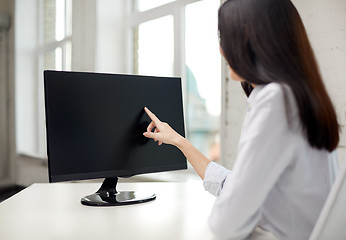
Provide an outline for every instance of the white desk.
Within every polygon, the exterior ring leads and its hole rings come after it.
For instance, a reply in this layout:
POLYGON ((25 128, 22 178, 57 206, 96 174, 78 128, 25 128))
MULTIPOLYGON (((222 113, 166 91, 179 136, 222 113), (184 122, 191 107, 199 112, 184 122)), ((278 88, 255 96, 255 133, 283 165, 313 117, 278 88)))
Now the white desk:
POLYGON ((129 240, 133 239, 168 240, 177 240, 182 239, 191 240, 196 239, 200 240, 213 238, 207 224, 207 219, 215 198, 203 190, 202 182, 180 183, 153 182, 149 183, 118 183, 118 190, 139 190, 157 194, 156 200, 150 202, 126 206, 108 207, 93 207, 85 206, 80 203, 81 198, 98 190, 101 184, 91 183, 70 183, 34 184, 0 204, 0 239, 4 240, 23 239, 47 240, 62 239, 88 240, 103 239, 119 239, 129 240))
MULTIPOLYGON (((80 203, 81 198, 97 191, 101 184, 93 183, 72 183, 34 184, 0 204, 0 240, 7 240, 90 240, 100 240, 104 239, 125 240, 141 239, 158 240, 204 240, 215 239, 212 235, 207 224, 207 219, 210 213, 215 198, 204 190, 201 181, 175 183, 171 182, 125 183, 118 183, 118 190, 139 190, 157 194, 156 200, 150 202, 132 205, 112 207, 93 207, 85 206, 80 203)), ((266 240, 275 239, 272 235, 257 228, 248 240, 266 240)))

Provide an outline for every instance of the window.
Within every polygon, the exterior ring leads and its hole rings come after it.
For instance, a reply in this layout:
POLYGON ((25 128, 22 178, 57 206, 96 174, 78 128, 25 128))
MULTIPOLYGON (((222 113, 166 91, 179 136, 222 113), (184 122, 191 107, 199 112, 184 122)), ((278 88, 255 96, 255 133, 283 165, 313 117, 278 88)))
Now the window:
MULTIPOLYGON (((207 156, 214 160, 219 160, 219 131, 221 96, 220 90, 221 66, 217 35, 217 10, 219 6, 219 1, 211 0, 124 0, 123 4, 130 5, 131 12, 124 21, 128 36, 126 53, 127 59, 125 72, 146 75, 175 76, 182 77, 186 124, 186 134, 190 141, 207 156)), ((46 148, 43 79, 42 73, 43 69, 58 70, 74 70, 83 64, 84 59, 96 59, 92 57, 82 57, 88 55, 86 49, 94 49, 94 41, 87 47, 85 37, 96 33, 84 34, 86 30, 95 28, 93 18, 92 10, 99 14, 93 7, 96 3, 89 6, 79 5, 71 0, 43 0, 37 1, 38 7, 31 1, 22 0, 16 6, 17 15, 16 20, 16 67, 16 80, 17 152, 46 157, 46 148), (72 40, 72 2, 74 7, 74 13, 79 12, 74 18, 76 28, 81 27, 79 36, 75 30, 72 40), (72 47, 72 41, 79 44, 72 47), (72 68, 72 49, 74 61, 72 68), (20 18, 23 14, 27 18, 20 18)))
MULTIPOLYGON (((39 49, 38 53, 39 73, 43 72, 43 70, 71 70, 72 46, 71 42, 72 24, 72 0, 45 0, 41 2, 41 9, 39 21, 41 27, 39 30, 39 49)), ((37 154, 40 156, 46 156, 46 143, 44 115, 44 101, 43 78, 42 73, 38 77, 39 81, 38 88, 39 93, 38 106, 38 141, 37 154)))
POLYGON ((44 0, 43 3, 41 17, 40 22, 42 27, 39 30, 41 37, 39 40, 41 44, 40 43, 39 49, 40 47, 39 57, 42 63, 40 67, 44 69, 61 70, 65 69, 67 70, 71 69, 71 44, 72 22, 72 0, 44 0))
POLYGON ((149 0, 151 1, 145 0, 135 0, 134 3, 134 8, 132 8, 136 11, 140 11, 140 12, 148 10, 153 8, 158 7, 167 3, 174 1, 175 0, 149 0))
POLYGON ((174 47, 173 36, 173 17, 170 15, 163 17, 146 22, 142 23, 136 28, 134 30, 134 36, 136 37, 137 49, 134 53, 134 67, 134 73, 142 75, 150 75, 173 76, 174 47))
POLYGON ((188 136, 193 144, 212 160, 218 161, 220 156, 219 141, 220 118, 221 108, 221 60, 217 35, 217 15, 219 4, 214 0, 204 0, 189 4, 185 8, 185 37, 186 91, 187 97, 186 97, 188 136))
POLYGON ((52 70, 71 70, 72 44, 71 45, 72 28, 72 0, 52 0, 26 1, 22 0, 16 4, 16 36, 16 54, 15 58, 16 62, 16 106, 17 152, 45 158, 46 156, 46 147, 44 103, 43 70, 47 69, 52 70))
POLYGON ((128 18, 129 42, 133 42, 128 55, 132 56, 128 62, 132 73, 146 75, 177 76, 182 77, 185 112, 186 131, 187 137, 199 150, 214 161, 219 161, 220 151, 219 135, 220 131, 221 93, 221 59, 217 35, 217 13, 220 2, 213 0, 159 0, 155 1, 133 0, 132 11, 128 18))

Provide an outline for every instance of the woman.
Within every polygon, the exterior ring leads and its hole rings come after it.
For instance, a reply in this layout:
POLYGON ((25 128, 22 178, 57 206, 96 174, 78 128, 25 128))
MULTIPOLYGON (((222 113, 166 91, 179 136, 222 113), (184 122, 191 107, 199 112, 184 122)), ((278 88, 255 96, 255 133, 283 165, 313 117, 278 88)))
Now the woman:
POLYGON ((232 172, 209 160, 190 144, 188 140, 179 135, 166 123, 162 122, 146 108, 146 112, 152 120, 143 136, 157 140, 159 145, 163 143, 174 145, 181 150, 203 180, 205 189, 217 197, 216 201, 209 219, 209 225, 216 236, 232 239, 244 239, 258 226, 273 233, 280 239, 308 239, 330 190, 327 154, 336 148, 339 140, 339 129, 335 111, 320 76, 315 58, 302 22, 296 9, 289 0, 229 0, 220 7, 219 12, 220 51, 229 64, 232 79, 240 82, 248 98, 248 110, 244 120, 238 150, 238 156, 232 172))

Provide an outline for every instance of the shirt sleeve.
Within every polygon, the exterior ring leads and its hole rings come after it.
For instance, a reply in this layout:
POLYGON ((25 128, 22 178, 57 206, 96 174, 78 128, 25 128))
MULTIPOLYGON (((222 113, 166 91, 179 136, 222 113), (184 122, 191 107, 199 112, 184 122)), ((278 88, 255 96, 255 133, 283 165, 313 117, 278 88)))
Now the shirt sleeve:
MULTIPOLYGON (((212 231, 216 236, 229 239, 246 239, 256 227, 261 217, 261 208, 268 194, 284 170, 288 165, 294 154, 294 135, 289 129, 284 100, 283 91, 279 85, 267 86, 267 87, 259 92, 254 103, 250 107, 244 121, 238 148, 238 157, 231 174, 228 174, 224 181, 219 181, 221 187, 209 191, 218 195, 209 218, 209 224, 212 231)), ((205 182, 212 177, 208 176, 217 167, 211 166, 207 172, 205 182)))
POLYGON ((212 195, 217 196, 219 195, 223 187, 223 185, 227 177, 231 172, 231 171, 218 164, 214 162, 210 162, 207 167, 205 172, 204 183, 203 183, 205 190, 212 194, 212 195))

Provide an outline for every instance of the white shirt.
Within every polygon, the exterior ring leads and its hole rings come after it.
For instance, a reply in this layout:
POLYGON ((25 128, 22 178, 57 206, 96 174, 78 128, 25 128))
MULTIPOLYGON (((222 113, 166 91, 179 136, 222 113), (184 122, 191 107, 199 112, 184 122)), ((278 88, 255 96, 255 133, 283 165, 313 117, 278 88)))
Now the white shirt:
POLYGON ((310 146, 301 129, 301 125, 297 106, 289 87, 283 87, 276 83, 272 83, 264 86, 256 86, 248 99, 248 110, 244 120, 238 148, 238 157, 232 172, 213 162, 208 165, 205 173, 204 184, 205 189, 217 197, 209 219, 209 224, 212 231, 216 236, 229 239, 245 239, 258 226, 273 233, 278 239, 307 240, 319 215, 330 189, 328 161, 328 152, 324 150, 319 150, 310 146))

